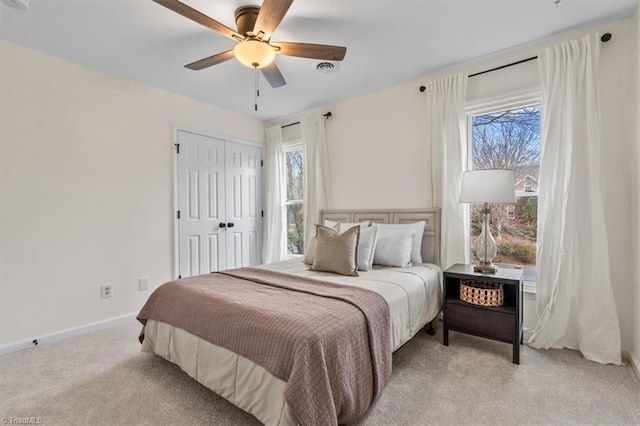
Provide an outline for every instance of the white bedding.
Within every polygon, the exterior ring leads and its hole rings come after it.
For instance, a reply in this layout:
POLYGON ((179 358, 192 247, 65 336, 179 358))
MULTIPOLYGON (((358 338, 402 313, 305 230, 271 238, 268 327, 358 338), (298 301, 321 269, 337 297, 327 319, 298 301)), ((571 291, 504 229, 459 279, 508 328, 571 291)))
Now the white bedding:
POLYGON ((404 344, 419 331, 422 327, 436 316, 440 309, 442 296, 440 282, 441 270, 438 266, 430 264, 422 264, 407 268, 382 267, 375 265, 373 271, 359 272, 360 277, 348 277, 326 272, 311 271, 308 266, 298 260, 290 260, 259 266, 262 268, 300 276, 311 277, 340 284, 362 287, 377 292, 389 303, 390 310, 392 333, 392 346, 394 351, 404 344))
MULTIPOLYGON (((146 325, 142 351, 154 353, 176 364, 194 379, 242 409, 252 414, 263 423, 269 425, 296 425, 284 395, 286 384, 259 365, 222 347, 214 345, 183 330, 161 322, 149 320, 146 325)), ((434 265, 425 264, 407 268, 374 267, 372 271, 362 272, 359 277, 345 277, 330 273, 310 271, 299 259, 260 266, 266 269, 304 276, 309 276, 328 281, 367 288, 377 292, 385 298, 390 308, 393 351, 397 349, 414 335, 439 313, 441 302, 440 268, 434 265)))

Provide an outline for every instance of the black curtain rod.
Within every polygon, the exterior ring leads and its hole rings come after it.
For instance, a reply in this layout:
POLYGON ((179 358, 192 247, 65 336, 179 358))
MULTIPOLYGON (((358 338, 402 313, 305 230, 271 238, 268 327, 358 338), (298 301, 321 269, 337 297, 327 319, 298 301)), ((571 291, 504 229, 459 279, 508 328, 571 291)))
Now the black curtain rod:
MULTIPOLYGON (((517 61, 507 64, 490 69, 482 71, 472 74, 468 76, 469 78, 477 76, 495 71, 516 65, 524 63, 538 59, 538 56, 533 56, 528 58, 517 61)), ((601 36, 601 42, 605 43, 609 41, 612 37, 611 33, 606 33, 601 36)), ((426 89, 425 85, 419 87, 420 92, 424 92, 426 89)))
MULTIPOLYGON (((284 128, 295 125, 300 124, 300 121, 298 121, 296 122, 281 126, 281 128, 284 128)), ((324 117, 328 119, 329 118, 333 115, 332 114, 330 111, 321 115, 325 116, 324 117)))
POLYGON ((538 59, 538 56, 533 56, 528 58, 500 66, 487 70, 482 71, 472 74, 471 74, 467 77, 471 78, 477 76, 495 71, 513 66, 523 63, 529 62, 538 59))

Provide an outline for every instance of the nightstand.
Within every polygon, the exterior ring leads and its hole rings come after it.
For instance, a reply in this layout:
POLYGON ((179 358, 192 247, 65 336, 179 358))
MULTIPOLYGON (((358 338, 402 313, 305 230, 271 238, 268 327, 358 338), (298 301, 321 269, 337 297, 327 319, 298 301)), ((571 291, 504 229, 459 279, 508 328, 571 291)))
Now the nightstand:
POLYGON ((498 268, 496 274, 486 274, 473 271, 473 265, 456 264, 443 272, 443 305, 444 309, 443 326, 443 344, 448 346, 449 330, 461 332, 512 344, 513 348, 513 363, 519 364, 519 355, 522 338, 523 273, 521 269, 498 268), (468 303, 460 300, 460 285, 463 280, 475 280, 492 283, 502 283, 504 288, 504 305, 499 307, 481 306, 468 303))

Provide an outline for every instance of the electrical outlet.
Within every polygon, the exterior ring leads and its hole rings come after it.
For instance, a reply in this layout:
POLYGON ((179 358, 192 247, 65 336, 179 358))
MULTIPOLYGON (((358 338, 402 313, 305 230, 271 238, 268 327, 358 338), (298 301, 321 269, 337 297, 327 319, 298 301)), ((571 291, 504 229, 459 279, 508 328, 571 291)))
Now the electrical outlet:
POLYGON ((138 287, 139 291, 144 291, 148 290, 148 278, 139 278, 138 283, 138 287))
POLYGON ((100 286, 100 290, 101 298, 108 298, 112 297, 113 290, 112 285, 113 284, 106 284, 100 286))

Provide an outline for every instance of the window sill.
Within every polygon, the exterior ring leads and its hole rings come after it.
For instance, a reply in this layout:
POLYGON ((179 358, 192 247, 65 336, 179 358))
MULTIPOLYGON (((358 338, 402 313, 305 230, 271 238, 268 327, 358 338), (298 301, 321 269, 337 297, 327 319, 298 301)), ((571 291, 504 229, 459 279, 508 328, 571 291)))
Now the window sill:
POLYGON ((523 284, 523 292, 526 293, 535 295, 537 292, 537 283, 534 281, 527 281, 525 280, 523 284))

